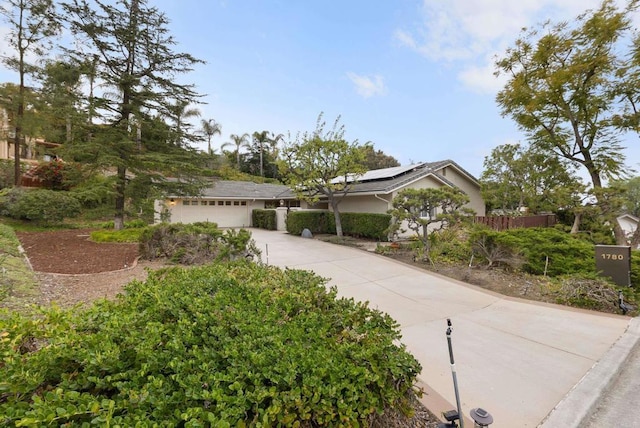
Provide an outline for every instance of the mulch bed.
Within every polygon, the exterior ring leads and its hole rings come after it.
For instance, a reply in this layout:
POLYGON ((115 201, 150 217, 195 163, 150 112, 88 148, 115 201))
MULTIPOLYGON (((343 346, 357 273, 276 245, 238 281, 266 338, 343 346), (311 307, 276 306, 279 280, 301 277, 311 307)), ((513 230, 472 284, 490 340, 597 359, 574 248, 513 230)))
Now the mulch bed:
POLYGON ((97 243, 90 241, 91 228, 40 232, 20 232, 16 233, 35 271, 51 273, 72 274, 87 274, 113 271, 131 267, 138 256, 138 245, 126 243, 97 243))

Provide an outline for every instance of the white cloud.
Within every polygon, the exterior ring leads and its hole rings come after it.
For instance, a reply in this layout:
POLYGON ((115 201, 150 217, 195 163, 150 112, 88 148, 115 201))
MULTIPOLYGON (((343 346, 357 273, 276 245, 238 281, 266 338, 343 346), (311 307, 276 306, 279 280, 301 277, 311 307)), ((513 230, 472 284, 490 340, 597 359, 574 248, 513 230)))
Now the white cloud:
POLYGON ((501 87, 498 79, 493 76, 494 68, 493 62, 496 55, 504 52, 505 48, 513 43, 518 36, 522 28, 534 26, 549 19, 554 21, 571 19, 587 9, 597 7, 600 0, 476 0, 471 2, 467 0, 423 0, 421 11, 421 23, 412 31, 401 29, 395 31, 394 37, 401 45, 406 46, 432 61, 453 64, 459 68, 458 76, 461 82, 469 89, 478 92, 494 92, 501 87))
POLYGON ((378 95, 384 95, 386 92, 386 88, 384 84, 383 77, 379 75, 368 76, 364 75, 360 75, 348 71, 347 76, 354 84, 358 94, 365 98, 369 98, 378 95))

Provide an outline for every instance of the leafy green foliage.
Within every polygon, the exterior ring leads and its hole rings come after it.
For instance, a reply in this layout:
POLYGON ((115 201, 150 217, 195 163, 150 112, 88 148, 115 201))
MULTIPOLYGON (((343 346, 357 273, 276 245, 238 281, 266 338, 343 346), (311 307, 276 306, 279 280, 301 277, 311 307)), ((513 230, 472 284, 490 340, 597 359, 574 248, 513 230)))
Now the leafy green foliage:
POLYGON ((387 231, 389 227, 391 219, 391 215, 387 214, 365 213, 342 213, 341 218, 344 234, 349 236, 373 239, 381 241, 388 241, 388 236, 387 231))
POLYGON ((623 244, 626 238, 614 220, 619 208, 601 190, 607 179, 617 178, 625 174, 625 156, 621 141, 623 128, 639 131, 637 110, 638 94, 638 57, 636 53, 640 39, 633 29, 632 17, 638 6, 637 1, 629 2, 627 7, 619 7, 615 0, 604 0, 597 9, 587 11, 579 16, 569 25, 565 22, 553 23, 547 22, 534 29, 524 29, 521 36, 496 63, 498 73, 507 77, 508 81, 496 98, 504 116, 510 116, 526 134, 531 144, 549 156, 565 159, 588 174, 603 219, 612 223, 618 244, 623 244), (628 39, 634 39, 634 44, 631 49, 626 48, 628 39))
POLYGON ((406 223, 407 227, 416 233, 416 237, 423 243, 424 258, 429 259, 430 243, 429 234, 435 229, 442 229, 463 220, 471 211, 462 207, 469 202, 469 197, 457 188, 441 187, 443 188, 425 188, 421 189, 407 188, 400 191, 394 198, 392 202, 393 207, 389 212, 393 218, 393 222, 389 228, 391 234, 397 233, 402 226, 402 222, 406 223))
POLYGON ((71 218, 76 216, 80 213, 81 207, 79 202, 67 192, 42 189, 36 189, 28 190, 20 188, 14 188, 0 194, 0 214, 8 216, 17 219, 22 219, 34 222, 43 225, 51 225, 62 222, 66 218, 71 218))
POLYGON ((317 202, 320 197, 326 197, 333 212, 337 236, 343 235, 339 209, 339 202, 353 187, 357 180, 358 175, 367 171, 362 164, 364 155, 357 141, 351 142, 346 141, 344 137, 344 126, 339 124, 340 117, 337 118, 331 130, 325 131, 326 124, 321 113, 318 118, 315 131, 297 136, 294 141, 289 141, 282 150, 283 160, 280 165, 281 170, 286 183, 294 190, 300 199, 313 203, 317 202))
POLYGON ((8 187, 12 187, 14 183, 14 165, 12 161, 4 159, 0 159, 0 190, 8 187))
POLYGON ((640 250, 632 250, 631 257, 631 285, 637 289, 640 297, 640 250))
POLYGON ((478 228, 471 236, 475 254, 480 256, 489 261, 489 265, 496 261, 505 263, 519 254, 524 260, 522 267, 525 271, 539 276, 545 273, 549 276, 555 276, 579 273, 586 274, 595 273, 594 247, 590 243, 571 235, 553 228, 520 228, 499 232, 485 228, 478 228), (478 251, 479 243, 485 239, 484 246, 490 250, 494 247, 499 248, 493 252, 503 255, 490 257, 486 252, 478 251))
POLYGON ((25 309, 26 304, 20 300, 33 297, 37 289, 37 281, 34 274, 25 261, 24 257, 19 249, 20 243, 13 229, 6 225, 0 223, 0 303, 4 306, 13 307, 19 310, 25 309))
POLYGON ((91 240, 95 242, 109 242, 132 243, 136 243, 140 241, 140 238, 144 232, 144 228, 127 228, 119 230, 99 230, 91 232, 91 240))
MULTIPOLYGON (((387 232, 391 218, 389 214, 361 213, 340 213, 344 231, 344 235, 364 238, 375 239, 382 241, 388 241, 387 232)), ((318 211, 302 210, 300 211, 292 211, 288 214, 286 224, 287 232, 294 235, 300 235, 305 228, 310 230, 313 234, 335 234, 335 228, 334 216, 329 211, 318 211)))
POLYGON ((252 212, 252 223, 254 227, 270 230, 277 230, 276 210, 268 210, 254 209, 252 212))
POLYGON ((386 154, 381 150, 375 150, 374 145, 368 142, 359 149, 363 152, 363 159, 362 164, 366 170, 373 170, 400 166, 399 161, 392 156, 386 154))
POLYGON ((300 235, 304 229, 308 229, 315 234, 320 234, 335 233, 335 227, 331 214, 327 211, 321 211, 302 210, 289 212, 286 221, 286 226, 287 232, 293 235, 300 235))
POLYGON ((571 207, 581 202, 578 195, 584 191, 584 187, 568 162, 552 157, 534 147, 523 147, 519 144, 504 144, 493 149, 490 155, 484 158, 484 170, 481 177, 482 194, 483 199, 491 211, 499 210, 503 213, 520 213, 520 208, 527 208, 529 213, 553 212, 562 207, 571 207))
POLYGON ((260 252, 251 239, 251 233, 244 229, 237 231, 230 229, 222 232, 215 223, 198 222, 191 224, 174 223, 170 224, 164 223, 145 228, 140 237, 140 256, 145 259, 166 258, 174 262, 187 265, 208 263, 214 260, 226 260, 247 257, 259 256, 260 252))
POLYGON ((85 312, 48 310, 39 319, 7 315, 0 319, 0 392, 0 421, 3 425, 128 426, 156 424, 162 426, 266 427, 271 426, 367 426, 371 416, 382 413, 386 407, 402 407, 420 369, 419 363, 399 343, 399 325, 387 315, 350 299, 338 299, 336 289, 326 290, 325 280, 306 271, 286 270, 244 263, 210 265, 192 269, 171 269, 152 273, 145 283, 134 282, 126 287, 126 293, 115 302, 103 301, 85 312))

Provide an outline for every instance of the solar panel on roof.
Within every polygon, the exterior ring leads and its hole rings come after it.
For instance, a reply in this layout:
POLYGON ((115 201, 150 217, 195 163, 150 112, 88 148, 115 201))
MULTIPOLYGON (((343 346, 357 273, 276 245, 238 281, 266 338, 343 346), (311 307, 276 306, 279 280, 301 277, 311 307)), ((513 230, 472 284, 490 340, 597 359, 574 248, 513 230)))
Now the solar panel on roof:
MULTIPOLYGON (((361 182, 388 179, 393 178, 412 170, 423 167, 424 163, 423 163, 394 167, 372 170, 370 170, 360 175, 349 175, 347 178, 347 182, 351 182, 356 181, 361 182)), ((339 183, 344 181, 344 177, 337 177, 330 181, 333 183, 339 183)))

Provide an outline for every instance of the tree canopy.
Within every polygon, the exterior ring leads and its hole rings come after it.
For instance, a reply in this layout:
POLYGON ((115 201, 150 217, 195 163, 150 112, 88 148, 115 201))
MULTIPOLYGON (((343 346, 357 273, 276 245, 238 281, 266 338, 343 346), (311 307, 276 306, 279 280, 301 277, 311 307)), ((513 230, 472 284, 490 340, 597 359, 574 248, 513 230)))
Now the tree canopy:
POLYGON ((462 207, 469 202, 469 197, 457 188, 442 187, 440 188, 424 188, 420 189, 408 188, 401 190, 393 199, 390 213, 393 217, 393 224, 390 231, 394 233, 401 228, 401 223, 406 222, 407 227, 416 233, 423 245, 424 256, 428 261, 430 246, 429 235, 433 230, 448 227, 473 211, 462 207))
POLYGON ((101 82, 103 93, 93 93, 93 87, 86 100, 90 121, 87 125, 88 131, 82 139, 64 147, 68 154, 90 158, 95 164, 115 169, 115 229, 123 228, 127 182, 133 177, 154 186, 169 185, 173 183, 198 185, 193 180, 195 169, 201 159, 189 144, 194 139, 183 123, 190 104, 197 102, 198 96, 191 85, 179 83, 177 76, 187 73, 200 61, 189 54, 173 51, 175 41, 168 31, 168 20, 164 13, 149 5, 147 0, 135 0, 110 3, 73 0, 63 5, 71 31, 83 45, 67 53, 78 63, 92 64, 90 77, 101 82), (174 122, 170 127, 162 118, 169 118, 174 122), (167 177, 176 178, 172 183, 167 177))
MULTIPOLYGON (((625 115, 623 91, 628 85, 625 77, 631 64, 632 55, 620 49, 626 37, 631 37, 630 13, 637 8, 637 0, 630 1, 625 9, 618 9, 614 0, 605 0, 599 8, 580 15, 574 22, 546 23, 534 29, 525 29, 516 41, 497 62, 497 73, 508 76, 508 82, 496 97, 504 116, 511 117, 526 134, 531 144, 549 155, 565 159, 587 171, 595 194, 600 194, 606 180, 623 175, 625 159, 621 143, 621 116, 625 115)), ((604 198, 598 200, 602 212, 610 218, 614 214, 604 198)), ((616 234, 620 238, 619 227, 616 234)))
POLYGON ((306 132, 285 143, 282 154, 281 170, 286 183, 296 192, 299 198, 313 204, 322 197, 326 198, 335 216, 336 234, 342 237, 342 229, 338 205, 342 199, 352 188, 357 181, 357 176, 367 171, 363 164, 363 152, 357 141, 349 142, 344 137, 345 130, 338 117, 330 130, 326 130, 326 124, 321 113, 318 118, 315 131, 311 133, 306 132))
POLYGON ((584 191, 584 187, 575 173, 575 169, 565 160, 554 157, 550 157, 535 147, 523 147, 519 144, 504 144, 493 149, 489 156, 485 157, 484 168, 481 178, 482 196, 489 210, 498 210, 504 213, 518 212, 526 208, 529 213, 554 212, 561 208, 565 209, 574 205, 580 194, 584 191))

